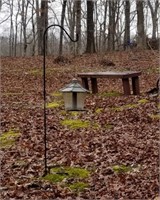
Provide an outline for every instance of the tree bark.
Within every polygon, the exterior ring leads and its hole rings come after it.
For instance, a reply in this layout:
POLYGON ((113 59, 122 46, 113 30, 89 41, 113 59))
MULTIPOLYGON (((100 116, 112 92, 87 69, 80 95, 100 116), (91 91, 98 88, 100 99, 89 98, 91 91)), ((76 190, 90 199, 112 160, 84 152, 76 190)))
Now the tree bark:
MULTIPOLYGON (((66 7, 67 1, 65 0, 63 2, 62 8, 61 21, 61 26, 64 27, 64 22, 66 7)), ((63 31, 61 28, 60 33, 60 37, 59 52, 59 56, 62 56, 63 48, 63 31)))
POLYGON ((115 20, 116 4, 118 2, 114 1, 111 1, 109 0, 109 20, 108 35, 108 50, 111 51, 115 49, 115 40, 114 42, 115 38, 115 32, 116 24, 115 20))
POLYGON ((10 6, 10 12, 11 16, 10 19, 11 17, 10 22, 10 29, 9 44, 9 55, 12 56, 13 56, 14 42, 14 33, 13 18, 13 0, 12 0, 10 6))
POLYGON ((78 0, 74 3, 76 3, 75 7, 76 5, 76 34, 78 34, 79 38, 78 42, 76 44, 76 54, 80 54, 81 50, 81 0, 78 0))
POLYGON ((106 39, 107 41, 106 34, 106 29, 107 15, 108 1, 106 0, 105 5, 104 16, 103 29, 103 51, 107 50, 106 49, 106 39))
POLYGON ((144 4, 143 0, 136 0, 137 17, 137 47, 143 49, 146 47, 146 38, 144 26, 144 17, 143 4, 144 4))
POLYGON ((87 40, 86 53, 94 53, 96 52, 95 47, 94 29, 93 13, 94 9, 94 4, 93 0, 87 0, 87 40))
POLYGON ((157 14, 159 6, 159 2, 160 1, 156 0, 155 5, 155 9, 153 9, 153 7, 150 1, 151 0, 148 0, 148 5, 150 9, 152 18, 152 39, 156 39, 156 35, 157 25, 158 17, 157 19, 157 14))
POLYGON ((38 26, 40 26, 37 28, 41 29, 39 31, 39 40, 40 38, 39 43, 40 43, 39 46, 40 44, 39 49, 39 55, 43 55, 44 48, 46 48, 45 51, 46 49, 46 54, 47 56, 47 47, 48 39, 48 35, 46 32, 46 47, 43 47, 43 35, 45 30, 48 26, 48 1, 41 0, 40 18, 39 19, 38 24, 39 22, 38 26))
POLYGON ((125 26, 124 41, 124 49, 125 49, 129 46, 130 42, 130 0, 125 0, 125 26))

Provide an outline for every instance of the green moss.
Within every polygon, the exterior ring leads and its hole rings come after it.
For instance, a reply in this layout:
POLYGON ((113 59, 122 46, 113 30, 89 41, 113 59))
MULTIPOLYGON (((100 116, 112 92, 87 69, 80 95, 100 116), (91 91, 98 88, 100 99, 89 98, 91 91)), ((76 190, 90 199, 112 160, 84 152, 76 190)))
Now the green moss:
POLYGON ((27 162, 23 160, 16 160, 13 165, 15 167, 20 167, 28 165, 27 164, 27 162))
POLYGON ((131 171, 132 171, 132 167, 130 166, 120 165, 116 165, 112 167, 113 171, 117 173, 125 173, 131 171))
POLYGON ((81 192, 85 189, 88 188, 88 184, 83 182, 75 182, 77 183, 69 184, 68 187, 72 190, 77 192, 81 192))
POLYGON ((99 129, 100 127, 100 125, 99 124, 94 122, 95 123, 91 124, 91 127, 94 129, 99 129))
POLYGON ((123 106, 125 108, 134 108, 138 107, 138 104, 128 104, 123 106))
POLYGON ((119 165, 115 165, 113 166, 112 167, 113 171, 117 173, 124 173, 135 172, 139 172, 140 168, 140 165, 134 166, 119 165))
MULTIPOLYGON (((43 73, 42 69, 33 69, 29 71, 26 73, 36 76, 43 75, 43 73)), ((46 74, 48 74, 48 75, 54 72, 55 72, 55 68, 47 68, 46 70, 46 74)), ((58 70, 57 69, 57 71, 58 71, 58 70)))
POLYGON ((17 138, 18 136, 19 138, 20 134, 18 131, 13 130, 10 130, 7 132, 2 133, 1 137, 0 135, 0 148, 8 148, 13 145, 14 145, 15 141, 17 138))
POLYGON ((111 109, 115 111, 123 111, 124 109, 128 109, 135 108, 139 106, 138 104, 128 104, 118 107, 112 107, 111 109))
POLYGON ((86 128, 90 126, 90 122, 88 121, 84 121, 77 119, 67 119, 65 121, 64 119, 61 123, 63 126, 67 126, 71 128, 71 129, 86 128))
POLYGON ((101 94, 101 96, 106 97, 115 97, 123 95, 122 94, 118 92, 114 91, 110 91, 112 92, 105 92, 101 94))
POLYGON ((42 75, 42 71, 39 69, 34 69, 27 72, 30 74, 35 75, 42 75))
POLYGON ((116 112, 123 111, 123 107, 122 106, 120 107, 114 107, 110 108, 114 111, 118 111, 116 112))
POLYGON ((54 167, 56 168, 52 168, 50 172, 52 173, 50 174, 57 174, 66 176, 70 178, 87 178, 89 175, 90 174, 88 170, 82 168, 74 167, 54 167))
POLYGON ((148 101, 150 100, 145 99, 141 99, 137 102, 143 104, 150 102, 148 101))
POLYGON ((67 111, 64 110, 60 111, 61 116, 62 115, 65 116, 67 115, 67 111))
POLYGON ((67 178, 68 177, 62 174, 48 174, 44 177, 42 178, 45 180, 47 180, 51 182, 55 183, 63 181, 63 179, 67 178))
POLYGON ((97 108, 95 112, 96 114, 100 114, 103 110, 102 108, 97 108))
POLYGON ((160 114, 152 114, 150 115, 149 115, 152 119, 157 120, 159 120, 160 118, 160 114))
POLYGON ((50 102, 52 103, 47 103, 46 108, 56 108, 61 106, 61 102, 50 102))
POLYGON ((62 93, 58 92, 53 92, 55 93, 51 93, 51 96, 56 97, 62 97, 62 93))
POLYGON ((87 170, 82 168, 74 167, 55 167, 50 169, 50 174, 48 174, 44 177, 41 179, 49 181, 53 183, 58 183, 58 182, 62 183, 65 187, 69 187, 72 190, 77 191, 81 191, 87 187, 88 187, 88 184, 81 181, 86 179, 90 176, 90 172, 87 170), (69 181, 72 180, 73 182, 69 181))
POLYGON ((70 111, 71 116, 74 116, 75 117, 79 115, 79 112, 75 111, 70 111))
POLYGON ((50 173, 51 174, 48 174, 44 177, 41 179, 49 181, 53 183, 59 183, 64 187, 68 187, 72 190, 76 192, 80 192, 84 190, 84 189, 88 187, 88 183, 86 183, 86 179, 90 176, 90 172, 88 170, 80 168, 72 167, 54 167, 56 168, 51 168, 50 173), (85 180, 85 182, 82 181, 85 180))
POLYGON ((107 129, 112 129, 113 127, 113 125, 111 124, 106 124, 104 127, 107 129))
POLYGON ((160 71, 159 67, 151 67, 147 69, 145 69, 145 73, 147 71, 149 73, 159 73, 160 71))

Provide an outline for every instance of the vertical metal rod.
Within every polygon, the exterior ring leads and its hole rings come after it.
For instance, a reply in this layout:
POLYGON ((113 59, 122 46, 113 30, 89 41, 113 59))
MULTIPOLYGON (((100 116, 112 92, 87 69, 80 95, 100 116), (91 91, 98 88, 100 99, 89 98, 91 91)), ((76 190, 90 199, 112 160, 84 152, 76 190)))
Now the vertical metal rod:
POLYGON ((46 60, 45 62, 46 46, 45 41, 46 37, 45 39, 46 32, 44 32, 43 39, 43 49, 44 47, 43 51, 44 55, 43 56, 43 91, 44 97, 43 95, 44 105, 44 177, 47 173, 47 151, 46 136, 47 127, 46 124, 46 71, 45 64, 46 60))
POLYGON ((45 43, 46 39, 46 34, 49 28, 54 27, 52 26, 57 26, 61 28, 67 35, 72 42, 77 42, 78 40, 78 33, 76 36, 76 40, 73 40, 67 32, 63 27, 57 24, 55 24, 48 26, 45 30, 43 36, 43 93, 44 109, 44 173, 43 177, 44 176, 46 175, 48 171, 47 166, 47 130, 46 113, 46 41, 45 43))

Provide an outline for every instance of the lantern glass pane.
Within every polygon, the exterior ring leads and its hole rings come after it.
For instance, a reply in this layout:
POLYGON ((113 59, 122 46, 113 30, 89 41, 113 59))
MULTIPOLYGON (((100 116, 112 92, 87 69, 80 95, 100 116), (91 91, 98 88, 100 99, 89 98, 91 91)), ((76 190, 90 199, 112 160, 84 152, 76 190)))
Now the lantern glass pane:
POLYGON ((83 93, 79 92, 81 93, 76 93, 76 95, 77 95, 75 99, 74 100, 74 96, 72 92, 70 93, 71 92, 67 92, 63 93, 65 108, 65 110, 84 110, 84 102, 86 95, 86 93, 83 93))
POLYGON ((65 106, 66 111, 67 110, 71 110, 72 108, 72 93, 67 92, 63 93, 63 94, 65 106))
POLYGON ((86 93, 77 93, 77 110, 83 110, 84 108, 84 102, 86 95, 86 93))

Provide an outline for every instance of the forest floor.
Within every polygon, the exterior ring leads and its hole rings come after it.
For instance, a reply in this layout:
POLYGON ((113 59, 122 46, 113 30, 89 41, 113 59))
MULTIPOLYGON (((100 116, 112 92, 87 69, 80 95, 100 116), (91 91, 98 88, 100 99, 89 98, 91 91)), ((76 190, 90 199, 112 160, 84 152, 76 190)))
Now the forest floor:
POLYGON ((27 200, 62 199, 99 199, 103 200, 116 199, 120 200, 137 199, 145 200, 158 199, 159 185, 159 122, 160 116, 158 110, 160 106, 159 100, 157 96, 150 96, 145 93, 156 86, 156 82, 159 75, 159 52, 153 51, 128 51, 124 52, 114 52, 103 55, 86 55, 70 58, 68 63, 56 64, 53 57, 47 57, 46 67, 47 106, 47 165, 53 168, 49 181, 42 177, 44 172, 44 136, 43 121, 44 117, 43 112, 43 78, 42 74, 43 58, 39 57, 13 58, 7 57, 1 58, 1 130, 0 142, 1 164, 1 183, 0 187, 1 199, 8 200, 22 199, 27 200), (130 70, 134 71, 139 70, 143 72, 140 78, 140 88, 141 94, 136 96, 134 95, 124 96, 123 93, 121 80, 116 79, 98 79, 99 94, 88 94, 85 103, 86 111, 80 112, 66 112, 64 109, 64 102, 59 90, 72 80, 78 72, 97 71, 109 71, 117 71, 130 70), (115 66, 107 66, 108 60, 114 62, 115 66))

